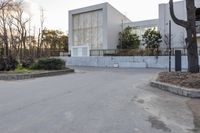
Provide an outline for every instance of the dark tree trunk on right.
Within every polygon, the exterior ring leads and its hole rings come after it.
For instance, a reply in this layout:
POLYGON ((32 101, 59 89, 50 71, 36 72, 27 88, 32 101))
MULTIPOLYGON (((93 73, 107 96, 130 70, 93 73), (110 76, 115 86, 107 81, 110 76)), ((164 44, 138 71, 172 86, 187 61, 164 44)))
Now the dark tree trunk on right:
POLYGON ((199 67, 198 54, 197 45, 196 28, 196 14, 195 1, 193 0, 186 0, 187 17, 187 21, 178 19, 175 15, 174 10, 173 4, 173 0, 170 0, 169 5, 170 3, 170 13, 172 18, 175 23, 185 28, 187 33, 187 47, 188 65, 188 71, 192 73, 198 73, 199 71, 199 67))

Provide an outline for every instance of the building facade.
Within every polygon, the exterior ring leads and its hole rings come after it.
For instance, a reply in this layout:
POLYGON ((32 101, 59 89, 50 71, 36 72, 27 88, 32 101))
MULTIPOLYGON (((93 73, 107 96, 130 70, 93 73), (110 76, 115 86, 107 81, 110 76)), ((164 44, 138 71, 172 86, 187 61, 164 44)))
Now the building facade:
MULTIPOLYGON (((163 43, 165 39, 165 38, 169 33, 169 20, 170 20, 172 24, 171 27, 172 25, 171 31, 172 29, 172 47, 177 48, 184 48, 186 47, 186 43, 185 40, 187 36, 186 34, 186 30, 182 27, 174 23, 171 17, 169 9, 169 5, 168 3, 166 4, 160 4, 159 7, 159 19, 158 28, 160 32, 163 37, 163 43)), ((179 19, 186 20, 187 18, 186 13, 187 15, 186 6, 186 1, 180 1, 174 3, 174 8, 175 14, 179 19)), ((200 47, 200 2, 199 0, 195 0, 195 5, 197 9, 196 12, 196 19, 197 33, 197 37, 198 47, 200 47)), ((162 47, 166 47, 167 46, 163 44, 162 47)))
POLYGON ((88 7, 69 11, 69 48, 71 52, 71 56, 89 56, 91 50, 92 50, 115 49, 118 44, 118 34, 122 29, 121 24, 123 19, 124 23, 131 22, 126 16, 125 16, 118 11, 108 3, 102 3, 104 4, 100 4, 88 7))
MULTIPOLYGON (((87 7, 73 10, 69 11, 69 49, 71 53, 71 56, 90 56, 90 50, 103 50, 116 49, 118 44, 119 37, 118 34, 125 28, 129 26, 133 28, 133 33, 136 33, 139 37, 142 42, 142 36, 146 30, 150 28, 158 30, 162 36, 162 40, 161 48, 167 48, 168 46, 167 40, 169 37, 169 22, 171 19, 172 25, 171 24, 172 36, 172 48, 181 49, 186 47, 185 38, 186 40, 186 32, 184 28, 175 24, 171 18, 169 8, 169 4, 160 4, 158 9, 159 11, 159 18, 157 19, 148 20, 136 22, 131 22, 128 18, 113 7, 109 3, 105 3, 87 7)), ((187 20, 186 11, 186 1, 180 1, 178 2, 174 2, 175 15, 180 19, 187 20)), ((197 10, 196 13, 197 35, 198 46, 200 47, 200 1, 196 0, 195 2, 197 10)))

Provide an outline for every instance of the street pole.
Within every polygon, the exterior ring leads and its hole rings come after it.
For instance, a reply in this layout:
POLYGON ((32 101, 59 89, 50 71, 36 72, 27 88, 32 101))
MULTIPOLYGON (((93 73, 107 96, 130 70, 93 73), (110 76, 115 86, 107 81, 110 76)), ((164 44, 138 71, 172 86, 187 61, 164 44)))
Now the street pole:
MULTIPOLYGON (((123 24, 124 26, 124 22, 122 18, 122 27, 121 25, 122 29, 122 34, 124 29, 124 28, 123 24)), ((123 37, 122 35, 121 42, 121 47, 120 45, 122 51, 122 47, 123 43, 122 45, 123 41, 123 37)))
POLYGON ((171 20, 169 20, 169 72, 171 72, 171 51, 172 53, 171 48, 171 20))

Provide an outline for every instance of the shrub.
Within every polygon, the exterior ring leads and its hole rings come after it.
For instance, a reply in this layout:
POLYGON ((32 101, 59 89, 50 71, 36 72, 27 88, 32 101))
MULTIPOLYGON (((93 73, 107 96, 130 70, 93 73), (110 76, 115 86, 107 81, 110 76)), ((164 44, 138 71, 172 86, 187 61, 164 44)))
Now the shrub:
POLYGON ((34 59, 31 57, 27 57, 25 58, 21 61, 22 67, 27 68, 32 67, 30 66, 34 64, 34 59))
POLYGON ((29 70, 31 69, 25 68, 21 65, 18 64, 15 70, 16 73, 31 73, 33 71, 29 70))
POLYGON ((144 35, 142 35, 144 43, 145 43, 146 47, 147 48, 154 49, 158 49, 160 46, 161 41, 162 43, 162 37, 160 33, 161 32, 156 31, 155 28, 153 29, 149 29, 145 31, 144 35))
POLYGON ((35 63, 31 65, 30 68, 32 70, 40 70, 41 68, 40 69, 38 63, 35 63))
POLYGON ((65 61, 61 60, 62 59, 48 58, 43 58, 45 59, 40 59, 35 63, 31 66, 31 69, 38 70, 60 70, 64 68, 65 68, 65 61))
POLYGON ((139 36, 136 34, 132 33, 133 28, 128 26, 128 27, 123 30, 123 31, 119 33, 119 43, 117 47, 119 49, 134 49, 139 48, 140 43, 139 36))
POLYGON ((14 60, 14 58, 10 56, 11 57, 1 57, 0 60, 0 71, 6 71, 15 70, 16 66, 17 68, 18 62, 16 60, 15 58, 14 60))

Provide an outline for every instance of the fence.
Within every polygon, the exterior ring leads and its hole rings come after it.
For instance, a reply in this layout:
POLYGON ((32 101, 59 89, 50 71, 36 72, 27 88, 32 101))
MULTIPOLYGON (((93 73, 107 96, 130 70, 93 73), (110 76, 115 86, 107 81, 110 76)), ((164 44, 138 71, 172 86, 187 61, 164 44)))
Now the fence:
MULTIPOLYGON (((95 50, 90 50, 90 56, 168 56, 169 54, 169 49, 167 48, 163 48, 159 49, 120 49, 122 50, 118 49, 111 49, 105 50, 101 49, 95 50)), ((176 47, 178 48, 172 48, 171 50, 171 54, 172 56, 175 55, 175 50, 181 50, 181 52, 183 56, 187 55, 187 50, 186 48, 182 48, 176 47)), ((198 49, 198 53, 200 56, 200 46, 198 49)))

